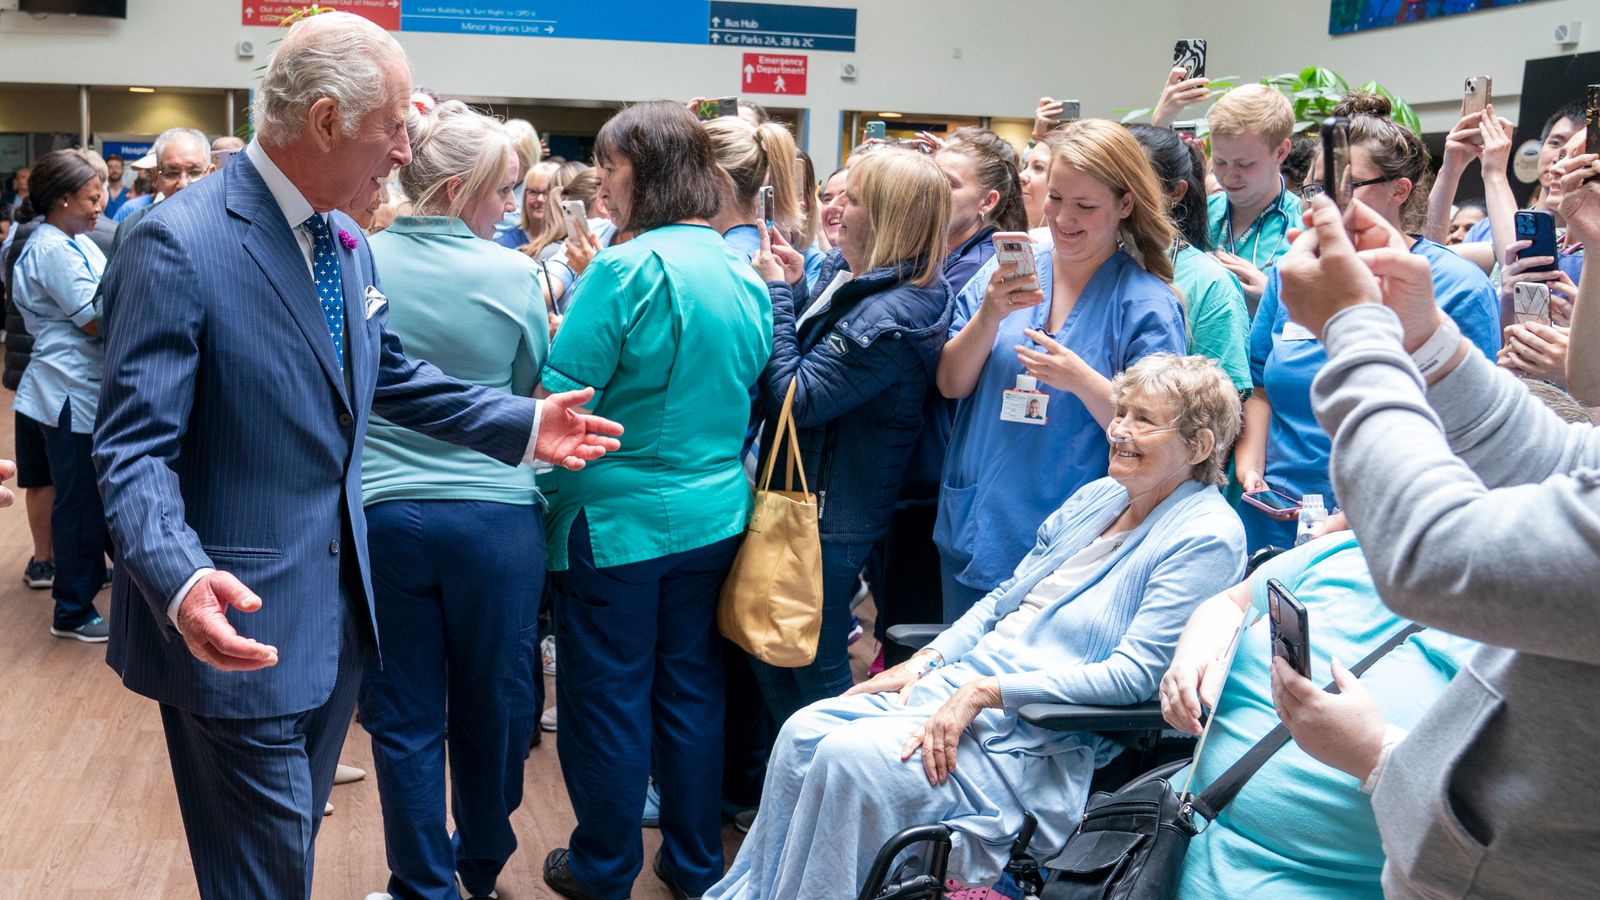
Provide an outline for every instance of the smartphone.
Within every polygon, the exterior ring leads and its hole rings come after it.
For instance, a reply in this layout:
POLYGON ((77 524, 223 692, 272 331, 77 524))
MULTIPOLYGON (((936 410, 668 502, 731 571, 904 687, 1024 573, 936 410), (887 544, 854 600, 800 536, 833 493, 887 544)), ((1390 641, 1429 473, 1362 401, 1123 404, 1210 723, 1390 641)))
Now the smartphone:
POLYGON ((760 188, 758 192, 758 202, 761 220, 765 223, 768 228, 773 227, 775 220, 775 201, 774 188, 769 185, 760 188))
POLYGON ((1267 583, 1270 635, 1273 656, 1282 658, 1303 677, 1311 678, 1308 614, 1303 604, 1299 601, 1276 579, 1269 579, 1267 583))
POLYGON ((1467 78, 1465 82, 1461 112, 1462 117, 1482 112, 1490 102, 1492 80, 1490 76, 1482 75, 1467 78))
POLYGON ((887 140, 887 134, 886 124, 883 121, 873 120, 866 123, 865 139, 870 140, 875 139, 880 140, 887 140))
POLYGON ((1000 232, 993 235, 991 239, 996 251, 999 266, 1003 267, 1010 266, 1018 274, 1037 280, 1035 246, 1030 236, 1023 232, 1000 232))
POLYGON ((588 232, 587 215, 584 202, 575 200, 562 201, 561 207, 567 226, 569 237, 579 231, 588 232))
POLYGON ((1061 100, 1062 108, 1062 112, 1057 121, 1067 122, 1076 120, 1081 118, 1081 101, 1074 99, 1068 100, 1061 100))
POLYGON ((1514 316, 1517 323, 1537 322, 1549 326, 1552 322, 1550 311, 1550 289, 1548 284, 1539 282, 1517 282, 1514 286, 1514 316))
POLYGON ((213 152, 215 168, 219 171, 227 167, 233 160, 240 151, 236 150, 220 150, 213 152))
POLYGON ((1186 72, 1185 79, 1204 77, 1206 72, 1207 43, 1205 39, 1191 38, 1178 40, 1175 45, 1174 54, 1174 67, 1182 66, 1186 72))
POLYGON ((1275 519, 1288 522, 1297 518, 1301 508, 1301 502, 1289 496, 1270 489, 1242 494, 1245 501, 1275 519))
MULTIPOLYGON (((1527 240, 1532 242, 1530 246, 1518 252, 1518 258, 1546 256, 1553 259, 1557 254, 1554 215, 1548 212, 1535 210, 1520 210, 1515 213, 1515 235, 1518 240, 1527 240)), ((1527 271, 1554 271, 1558 266, 1553 262, 1529 269, 1527 271)))
POLYGON ((1585 153, 1590 154, 1600 154, 1600 84, 1587 85, 1586 102, 1586 146, 1585 153))
POLYGON ((1198 123, 1194 121, 1186 122, 1175 122, 1172 127, 1175 132, 1180 136, 1193 140, 1197 138, 1198 132, 1198 123))
POLYGON ((726 97, 717 99, 703 99, 697 102, 695 111, 698 118, 703 121, 715 119, 721 117, 734 117, 738 115, 738 104, 737 97, 726 97))
POLYGON ((1324 164, 1322 189, 1336 204, 1341 211, 1347 210, 1352 194, 1349 184, 1348 170, 1350 153, 1349 119, 1341 117, 1328 117, 1323 120, 1320 126, 1324 164))

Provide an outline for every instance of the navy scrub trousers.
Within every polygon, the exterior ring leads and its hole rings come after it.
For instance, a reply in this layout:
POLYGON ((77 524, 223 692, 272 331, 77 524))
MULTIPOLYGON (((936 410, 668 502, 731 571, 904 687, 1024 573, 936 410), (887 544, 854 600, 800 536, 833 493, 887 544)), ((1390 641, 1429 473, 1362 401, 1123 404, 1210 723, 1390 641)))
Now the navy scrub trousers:
POLYGON ((693 896, 704 892, 723 876, 720 794, 723 751, 724 690, 721 642, 715 619, 721 585, 737 551, 739 537, 637 563, 596 568, 586 517, 580 513, 569 534, 569 569, 552 574, 560 662, 556 685, 560 724, 557 734, 558 755, 578 823, 571 836, 569 864, 583 891, 605 898, 627 898, 643 863, 640 812, 652 770, 659 788, 663 862, 671 878, 693 896))
POLYGON ((546 550, 539 506, 451 500, 393 500, 366 508, 376 611, 383 663, 370 662, 360 694, 361 723, 371 736, 390 876, 387 891, 398 900, 457 900, 456 874, 472 896, 487 896, 517 844, 509 818, 522 800, 524 761, 538 713, 535 704, 537 622, 546 550), (445 804, 446 752, 456 833, 448 831, 445 804))
POLYGON ((62 631, 72 631, 94 620, 98 616, 93 599, 106 583, 106 556, 112 548, 92 457, 92 434, 72 432, 71 403, 64 403, 57 424, 42 426, 51 479, 57 488, 52 508, 51 531, 56 574, 52 590, 54 603, 53 628, 62 631))

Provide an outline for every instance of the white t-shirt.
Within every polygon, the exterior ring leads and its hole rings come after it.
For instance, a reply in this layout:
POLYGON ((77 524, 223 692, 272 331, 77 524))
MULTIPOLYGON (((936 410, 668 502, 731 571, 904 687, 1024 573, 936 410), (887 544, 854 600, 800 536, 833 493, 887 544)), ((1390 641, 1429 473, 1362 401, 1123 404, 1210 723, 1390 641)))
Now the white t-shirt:
POLYGON ((1122 546, 1129 530, 1100 537, 1065 561, 1052 573, 1039 581, 1024 599, 1018 608, 1001 619, 994 627, 993 634, 1006 641, 1019 638, 1043 608, 1078 589, 1085 581, 1096 573, 1106 560, 1122 546))

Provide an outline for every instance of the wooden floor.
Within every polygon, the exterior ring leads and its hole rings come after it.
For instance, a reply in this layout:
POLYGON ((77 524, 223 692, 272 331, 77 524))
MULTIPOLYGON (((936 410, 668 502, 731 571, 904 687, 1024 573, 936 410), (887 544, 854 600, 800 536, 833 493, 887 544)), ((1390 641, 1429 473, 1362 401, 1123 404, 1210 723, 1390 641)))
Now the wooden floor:
MULTIPOLYGON (((19 578, 32 548, 21 496, 14 507, 0 511, 0 897, 81 900, 194 897, 195 887, 155 704, 125 690, 104 661, 104 647, 51 637, 49 591, 27 589, 19 578)), ((334 815, 324 821, 319 840, 314 897, 322 900, 357 900, 384 887, 387 877, 377 791, 371 776, 362 782, 333 788, 334 815)), ((520 846, 498 883, 503 900, 554 898, 538 875, 546 851, 565 844, 574 822, 560 773, 552 734, 527 761, 524 801, 513 820, 520 846)), ((343 760, 370 770, 370 745, 359 725, 352 725, 343 760)), ((13 423, 9 391, 0 395, 0 455, 11 456, 13 423)), ((670 896, 646 866, 633 891, 634 900, 653 900, 670 896)), ((863 618, 869 636, 851 648, 858 677, 872 654, 871 623, 863 618)), ((739 834, 730 826, 723 831, 730 863, 737 848, 739 834)), ((657 831, 643 831, 647 861, 660 843, 657 831)), ((108 592, 98 599, 102 614, 108 612, 108 592)))

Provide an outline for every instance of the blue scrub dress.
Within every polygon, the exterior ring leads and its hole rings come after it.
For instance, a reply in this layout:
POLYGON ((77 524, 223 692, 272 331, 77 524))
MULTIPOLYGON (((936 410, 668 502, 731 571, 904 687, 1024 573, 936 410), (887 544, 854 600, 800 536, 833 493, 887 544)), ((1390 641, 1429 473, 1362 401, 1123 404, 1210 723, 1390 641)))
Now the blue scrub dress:
MULTIPOLYGON (((945 622, 949 622, 1008 577, 1033 544, 1039 525, 1081 486, 1107 474, 1109 448, 1104 431, 1074 394, 1038 384, 1049 399, 1046 425, 1001 422, 1002 392, 1013 387, 1017 375, 1024 374, 1014 346, 1031 343, 1022 332, 1028 328, 1046 330, 1053 280, 1052 247, 1040 244, 1035 257, 1046 302, 1010 313, 1003 321, 973 394, 960 401, 944 467, 934 539, 940 554, 945 586, 945 622)), ((1108 379, 1152 352, 1184 353, 1187 345, 1183 311, 1172 288, 1119 250, 1095 274, 1054 338, 1108 379)), ((992 259, 977 271, 956 300, 952 337, 976 314, 997 261, 992 259)))
MULTIPOLYGON (((1336 507, 1329 471, 1331 440, 1317 421, 1311 407, 1311 383, 1326 361, 1325 349, 1309 331, 1291 322, 1280 300, 1281 280, 1274 271, 1250 332, 1251 372, 1255 392, 1264 391, 1271 408, 1264 478, 1272 489, 1299 499, 1309 493, 1322 494, 1327 509, 1336 507)), ((1411 249, 1430 262, 1435 296, 1444 312, 1456 322, 1464 336, 1493 360, 1501 347, 1498 294, 1479 268, 1436 242, 1420 238, 1411 249)), ((1246 503, 1238 505, 1252 552, 1264 546, 1292 547, 1298 522, 1275 520, 1246 503)))

